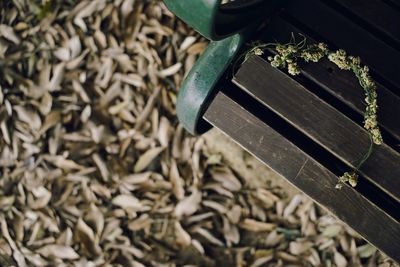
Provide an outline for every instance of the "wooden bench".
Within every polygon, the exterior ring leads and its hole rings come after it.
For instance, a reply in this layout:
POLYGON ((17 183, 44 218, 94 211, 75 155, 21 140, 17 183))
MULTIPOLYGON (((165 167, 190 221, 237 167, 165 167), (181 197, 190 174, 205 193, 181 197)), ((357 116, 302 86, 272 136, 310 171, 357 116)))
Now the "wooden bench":
MULTIPOLYGON (((247 150, 317 202, 331 212, 396 261, 400 261, 400 74, 400 3, 393 0, 320 0, 294 1, 286 2, 282 9, 265 22, 265 26, 251 38, 265 43, 272 42, 287 43, 293 34, 302 33, 309 42, 326 42, 331 49, 342 48, 350 54, 360 56, 364 64, 369 66, 378 85, 379 121, 385 143, 375 147, 371 156, 362 167, 358 185, 354 188, 346 186, 340 190, 334 189, 339 175, 355 166, 368 149, 370 140, 366 130, 362 127, 364 106, 362 89, 351 72, 339 70, 334 64, 326 60, 317 64, 313 63, 301 65, 301 75, 294 77, 272 66, 263 57, 253 56, 242 65, 230 82, 224 79, 218 84, 218 91, 204 110, 203 118, 212 125, 220 129, 247 150)), ((226 70, 226 77, 230 77, 231 70, 226 70)))

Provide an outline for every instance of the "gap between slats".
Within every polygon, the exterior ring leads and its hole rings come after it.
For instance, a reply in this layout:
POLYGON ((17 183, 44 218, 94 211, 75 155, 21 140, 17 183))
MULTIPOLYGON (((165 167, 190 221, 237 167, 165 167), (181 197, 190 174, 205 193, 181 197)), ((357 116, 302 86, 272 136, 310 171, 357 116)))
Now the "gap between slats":
POLYGON ((309 0, 306 5, 315 8, 306 10, 313 10, 308 12, 313 12, 316 14, 301 14, 305 12, 305 7, 297 1, 291 1, 283 11, 281 17, 312 38, 321 42, 327 43, 331 49, 337 49, 341 48, 346 50, 352 54, 356 54, 362 58, 370 68, 372 74, 376 81, 380 83, 400 97, 400 77, 396 71, 396 67, 400 64, 400 52, 387 45, 357 25, 350 22, 347 18, 319 2, 320 1, 309 0), (346 32, 351 36, 341 36, 341 39, 333 39, 333 36, 325 36, 324 32, 336 35, 339 33, 333 33, 333 29, 324 29, 328 22, 337 25, 334 31, 337 31, 338 28, 343 28, 343 32, 347 29, 352 28, 351 32, 346 32), (378 49, 366 55, 361 51, 365 45, 373 46, 378 49), (360 39, 368 40, 368 42, 355 45, 357 41, 363 41, 360 39), (348 38, 350 37, 359 39, 354 39, 354 43, 349 43, 348 38), (311 19, 309 18, 321 16, 321 19, 311 19), (323 24, 319 24, 319 21, 325 21, 329 21, 323 24), (347 43, 344 46, 339 43, 347 43), (312 20, 307 22, 304 19, 312 20), (382 60, 386 57, 386 61, 382 60), (315 23, 312 25, 308 24, 315 23))
MULTIPOLYGON (((330 151, 334 156, 347 164, 356 164, 363 154, 361 147, 368 149, 368 135, 364 129, 357 125, 326 103, 321 100, 285 74, 271 67, 267 62, 260 58, 254 56, 244 63, 234 79, 234 82, 244 90, 251 94, 262 104, 273 110, 289 123, 297 128, 312 139, 321 146, 330 151), (326 128, 319 128, 315 121, 310 121, 309 116, 318 119, 322 119, 321 123, 325 124, 326 128), (339 128, 333 132, 326 132, 333 128, 338 128, 334 125, 342 125, 340 130, 339 128), (301 111, 310 114, 305 116, 297 115, 301 111), (344 147, 342 149, 336 146, 337 141, 344 147), (282 98, 282 94, 285 94, 287 101, 282 98), (309 108, 305 109, 306 102, 309 108), (348 136, 354 136, 350 140, 348 136), (342 116, 343 120, 337 117, 342 116)), ((375 151, 364 165, 360 172, 365 174, 368 179, 397 199, 399 199, 400 189, 396 180, 396 172, 391 172, 386 168, 391 168, 396 165, 396 160, 400 161, 400 155, 387 146, 383 145, 375 147, 375 151), (381 163, 383 159, 386 163, 386 167, 375 166, 375 163, 381 163)))
POLYGON ((378 0, 370 0, 364 3, 364 5, 368 5, 368 2, 372 2, 375 8, 375 12, 379 11, 382 13, 371 15, 366 13, 362 10, 356 11, 351 8, 352 1, 346 0, 322 0, 325 4, 334 9, 343 15, 347 18, 374 35, 381 40, 395 49, 399 51, 400 49, 400 33, 399 29, 400 25, 400 12, 395 10, 383 3, 378 0), (384 23, 395 26, 392 29, 385 27, 384 23), (387 21, 378 21, 383 19, 387 21), (389 19, 394 20, 390 22, 389 19), (396 26, 396 21, 397 23, 397 29, 396 26))
MULTIPOLYGON (((330 88, 324 85, 324 79, 312 72, 312 68, 318 68, 318 66, 311 66, 312 62, 301 67, 302 77, 295 77, 295 79, 300 80, 304 83, 314 85, 306 88, 311 90, 336 108, 340 110, 347 116, 356 121, 359 125, 363 124, 362 115, 365 109, 362 91, 362 89, 358 83, 351 88, 356 88, 359 97, 352 96, 353 92, 349 91, 339 94, 334 88, 338 86, 330 88), (359 114, 355 115, 351 110, 355 111, 359 114), (327 95, 324 91, 328 91, 327 95)), ((395 95, 383 85, 377 82, 378 88, 378 99, 380 108, 378 114, 379 118, 378 121, 383 130, 383 135, 386 143, 396 151, 400 151, 399 142, 400 144, 400 122, 393 112, 397 109, 400 109, 400 97, 395 95), (386 106, 382 100, 390 100, 386 106)), ((314 37, 311 37, 303 31, 294 26, 288 22, 280 18, 274 18, 266 30, 258 36, 264 42, 275 42, 286 43, 291 35, 291 33, 300 33, 307 37, 307 41, 315 42, 314 37)), ((337 67, 329 63, 332 67, 335 72, 337 67)), ((321 71, 328 71, 321 67, 321 71)))
MULTIPOLYGON (((254 98, 238 87, 232 84, 226 84, 221 91, 235 101, 239 103, 249 112, 272 128, 285 138, 295 145, 301 150, 315 160, 328 169, 337 176, 341 175, 346 171, 348 171, 350 167, 338 159, 319 145, 306 136, 272 111, 256 100, 254 98)), ((382 190, 374 185, 371 181, 360 175, 357 187, 353 189, 363 195, 373 203, 378 206, 397 221, 400 221, 400 214, 396 211, 400 210, 400 203, 382 190)), ((243 125, 243 127, 249 127, 245 130, 251 131, 251 125, 243 125)), ((290 160, 286 164, 291 165, 290 160)))

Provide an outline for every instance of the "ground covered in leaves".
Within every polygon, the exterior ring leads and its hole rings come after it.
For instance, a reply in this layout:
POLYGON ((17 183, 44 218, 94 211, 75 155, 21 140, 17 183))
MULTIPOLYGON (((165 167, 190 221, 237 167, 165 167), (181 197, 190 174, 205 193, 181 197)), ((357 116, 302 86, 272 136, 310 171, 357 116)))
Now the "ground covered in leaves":
POLYGON ((324 213, 309 199, 301 195, 285 200, 282 189, 266 187, 252 188, 225 163, 223 156, 212 152, 202 138, 188 136, 176 121, 174 108, 179 84, 207 43, 176 19, 160 2, 139 0, 43 1, 9 0, 0 3, 0 266, 260 266, 394 266, 391 261, 331 216, 324 213))

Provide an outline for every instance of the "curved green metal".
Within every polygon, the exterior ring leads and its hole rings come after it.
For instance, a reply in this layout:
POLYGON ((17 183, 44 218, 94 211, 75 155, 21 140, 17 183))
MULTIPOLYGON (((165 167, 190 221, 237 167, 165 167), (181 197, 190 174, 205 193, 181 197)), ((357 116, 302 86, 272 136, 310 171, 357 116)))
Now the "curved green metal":
POLYGON ((167 7, 176 15, 208 39, 215 40, 226 39, 211 42, 209 46, 195 64, 182 85, 177 100, 177 115, 180 121, 189 133, 196 134, 206 131, 210 126, 201 118, 210 97, 214 92, 215 87, 226 70, 241 48, 245 41, 254 31, 259 23, 261 18, 267 17, 282 4, 285 0, 236 0, 227 4, 221 4, 221 0, 164 0, 167 7))
POLYGON ((196 30, 205 37, 211 40, 220 40, 236 33, 252 24, 256 23, 258 19, 265 15, 265 11, 275 5, 277 1, 275 0, 237 0, 229 3, 221 5, 221 0, 164 0, 164 2, 170 11, 196 30))
POLYGON ((199 1, 185 0, 163 0, 169 10, 177 16, 204 36, 210 39, 214 39, 214 34, 213 30, 214 26, 214 18, 220 4, 221 0, 203 0, 199 1))
POLYGON ((211 42, 205 51, 192 68, 181 87, 177 100, 177 115, 179 120, 188 131, 193 134, 197 134, 205 132, 208 128, 208 125, 202 119, 202 115, 207 103, 207 99, 212 95, 215 86, 240 49, 245 39, 244 35, 237 34, 220 41, 211 42))

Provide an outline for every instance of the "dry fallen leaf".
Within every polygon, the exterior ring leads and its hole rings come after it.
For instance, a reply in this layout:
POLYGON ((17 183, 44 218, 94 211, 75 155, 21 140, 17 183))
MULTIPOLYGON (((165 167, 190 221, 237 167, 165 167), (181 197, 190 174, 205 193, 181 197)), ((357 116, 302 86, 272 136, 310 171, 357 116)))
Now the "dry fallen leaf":
POLYGON ((139 210, 143 207, 142 206, 139 200, 133 196, 129 195, 118 195, 117 197, 113 198, 112 202, 113 204, 122 208, 130 208, 135 210, 139 210))
POLYGON ((175 196, 178 200, 182 200, 184 197, 185 192, 184 187, 184 183, 182 178, 180 177, 178 168, 175 160, 172 160, 170 170, 169 176, 172 184, 172 189, 175 196))
POLYGON ((167 77, 175 74, 181 69, 182 65, 181 63, 176 63, 176 64, 169 67, 160 71, 159 71, 158 75, 161 77, 167 77))
POLYGON ((97 255, 101 253, 101 249, 98 244, 98 242, 95 237, 94 231, 80 218, 79 219, 76 225, 76 238, 80 243, 84 249, 85 250, 90 254, 88 255, 97 255))
POLYGON ((17 114, 18 118, 19 119, 24 122, 28 124, 31 127, 36 130, 40 129, 41 125, 41 120, 39 115, 35 112, 24 107, 20 106, 15 106, 13 107, 17 114))
POLYGON ((44 257, 51 258, 62 259, 66 259, 71 260, 78 259, 79 257, 75 250, 68 246, 66 246, 51 244, 52 245, 47 245, 38 249, 37 252, 44 256, 44 257))
POLYGON ((136 163, 134 167, 134 171, 136 172, 140 172, 147 168, 150 163, 165 149, 162 147, 155 147, 157 148, 153 148, 147 151, 142 155, 139 158, 136 163))
POLYGON ((236 191, 240 190, 241 186, 240 182, 235 176, 230 169, 226 168, 214 168, 211 170, 211 174, 214 179, 219 182, 227 189, 231 191, 236 191))
POLYGON ((20 39, 15 33, 13 28, 9 26, 4 24, 0 24, 0 37, 2 37, 8 40, 13 42, 13 43, 18 45, 20 43, 20 39))
POLYGON ((190 245, 192 240, 190 235, 182 228, 181 224, 177 221, 176 220, 174 227, 175 225, 175 233, 176 239, 178 244, 184 247, 188 246, 190 245))
POLYGON ((183 199, 176 205, 174 213, 179 218, 183 216, 187 216, 191 215, 196 212, 202 199, 201 192, 197 190, 194 190, 191 195, 183 199))
POLYGON ((267 223, 246 218, 241 222, 239 224, 240 227, 249 231, 259 232, 270 231, 276 228, 276 225, 271 223, 267 223))

